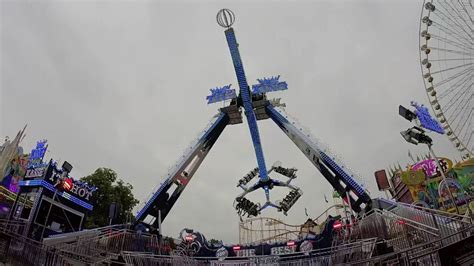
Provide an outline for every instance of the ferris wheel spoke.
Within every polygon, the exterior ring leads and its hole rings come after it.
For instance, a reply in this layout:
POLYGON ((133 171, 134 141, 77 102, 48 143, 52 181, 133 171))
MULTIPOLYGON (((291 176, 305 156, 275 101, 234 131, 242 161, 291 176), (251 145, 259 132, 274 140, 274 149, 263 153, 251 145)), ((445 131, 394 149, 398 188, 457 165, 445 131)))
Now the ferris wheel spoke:
POLYGON ((473 108, 468 105, 465 112, 461 112, 460 117, 459 124, 458 122, 454 130, 455 131, 460 133, 460 134, 462 133, 464 128, 467 123, 466 123, 469 119, 472 113, 473 108), (462 121, 467 121, 464 123, 462 123, 462 121), (470 108, 470 112, 469 110, 470 108))
MULTIPOLYGON (((457 31, 447 27, 438 21, 436 20, 432 20, 432 26, 429 27, 431 28, 435 28, 441 31, 442 31, 448 35, 455 36, 469 43, 472 43, 472 41, 469 34, 467 34, 467 36, 457 31)), ((444 22, 447 22, 443 19, 440 19, 444 22)), ((450 25, 448 22, 447 25, 450 25)), ((428 31, 431 32, 433 31, 428 31)))
POLYGON ((464 12, 468 17, 470 20, 472 26, 473 21, 471 17, 472 14, 468 12, 468 11, 465 6, 463 2, 458 0, 457 2, 459 3, 461 7, 464 12))
POLYGON ((461 114, 464 114, 463 110, 468 108, 463 108, 459 110, 454 117, 455 118, 450 118, 452 122, 451 123, 451 128, 455 127, 454 128, 453 132, 457 132, 457 135, 461 133, 458 129, 461 124, 463 124, 462 121, 464 120, 461 120, 462 116, 461 114))
MULTIPOLYGON (((445 6, 444 7, 443 2, 439 2, 440 6, 442 6, 445 11, 449 14, 449 19, 454 20, 457 22, 458 27, 464 30, 464 26, 465 26, 471 30, 471 25, 462 17, 461 12, 460 12, 455 8, 454 8, 448 3, 446 3, 449 8, 449 9, 445 6), (450 10, 452 10, 454 14, 454 15, 449 11, 450 10), (461 21, 460 21, 455 18, 460 18, 461 21), (460 25, 463 24, 465 25, 460 25)), ((469 32, 466 32, 468 36, 470 35, 469 32)), ((439 7, 438 10, 439 12, 439 7)))
POLYGON ((456 69, 465 67, 473 65, 474 63, 469 63, 461 65, 460 65, 444 69, 439 70, 434 72, 431 72, 431 75, 433 75, 444 72, 454 70, 456 69))
POLYGON ((466 75, 461 79, 456 82, 456 83, 449 87, 450 88, 444 91, 437 97, 439 101, 440 101, 448 95, 455 91, 457 91, 455 95, 460 91, 456 90, 459 88, 463 88, 464 85, 469 81, 470 81, 470 75, 466 75))
MULTIPOLYGON (((473 131, 466 130, 462 138, 461 139, 462 142, 466 144, 466 146, 469 146, 470 138, 466 138, 470 135, 472 135, 473 131), (471 134, 468 133, 470 132, 471 134)), ((469 127, 468 128, 473 124, 471 123, 469 123, 469 127)))
POLYGON ((473 147, 472 146, 474 145, 469 145, 473 135, 474 135, 474 131, 471 131, 471 133, 467 141, 463 143, 467 143, 466 144, 465 146, 469 148, 471 151, 473 147))
POLYGON ((465 99, 467 100, 463 101, 465 100, 461 101, 460 105, 457 106, 453 113, 449 116, 448 115, 448 120, 454 122, 452 123, 453 125, 455 120, 456 121, 460 114, 462 110, 466 109, 465 108, 472 98, 473 95, 471 93, 471 97, 465 99), (454 114, 454 118, 453 116, 454 114))
POLYGON ((473 56, 474 52, 473 23, 473 5, 472 0, 424 0, 420 20, 420 58, 421 72, 429 102, 439 121, 447 131, 447 136, 464 158, 473 156, 473 145, 472 141, 474 117, 474 93, 472 80, 474 67, 473 56))
POLYGON ((470 57, 468 58, 464 58, 464 57, 462 58, 454 58, 438 59, 431 59, 428 61, 433 62, 450 61, 469 61, 474 59, 474 58, 470 57))
MULTIPOLYGON (((471 107, 471 109, 465 121, 470 121, 469 122, 469 126, 467 128, 466 125, 468 123, 462 123, 462 125, 458 132, 459 132, 461 135, 463 131, 465 127, 466 129, 466 130, 462 138, 461 136, 461 140, 464 140, 466 135, 468 134, 466 133, 470 131, 469 130, 471 124, 470 119, 472 116, 474 108, 471 107)), ((462 118, 461 117, 461 121, 464 121, 462 118)), ((457 131, 457 128, 454 130, 457 131)))
MULTIPOLYGON (((437 29, 441 32, 445 33, 448 36, 450 36, 458 41, 462 43, 465 43, 472 44, 472 41, 466 38, 464 38, 466 37, 455 32, 450 31, 445 27, 440 24, 438 24, 440 26, 438 27, 434 27, 437 29)), ((435 33, 431 31, 428 33, 432 34, 435 33)), ((434 24, 437 24, 435 21, 434 24)))
POLYGON ((436 88, 446 83, 462 76, 468 74, 466 75, 470 75, 472 70, 474 69, 473 67, 470 67, 456 74, 451 76, 451 77, 444 79, 437 83, 432 86, 436 88))
POLYGON ((467 90, 461 91, 462 92, 457 98, 455 94, 455 97, 451 98, 451 100, 447 103, 444 105, 445 109, 444 112, 447 114, 451 108, 453 106, 460 101, 462 102, 462 101, 469 90, 465 89, 467 90))
MULTIPOLYGON (((472 25, 472 19, 470 24, 467 22, 462 14, 464 12, 462 12, 453 6, 452 7, 449 1, 447 2, 440 2, 441 4, 445 3, 453 10, 456 15, 454 16, 460 18, 464 23, 466 26, 470 28, 470 25, 472 25)), ((470 16, 466 11, 466 15, 467 14, 469 18, 470 16)))
POLYGON ((439 20, 434 20, 433 18, 433 23, 439 27, 442 27, 447 31, 454 33, 463 38, 469 38, 470 36, 469 32, 463 27, 454 21, 449 17, 442 12, 438 11, 440 12, 434 12, 433 14, 442 21, 445 22, 445 26, 437 22, 439 20))
POLYGON ((453 46, 460 48, 462 50, 468 51, 472 51, 474 48, 471 46, 451 40, 448 39, 435 34, 431 34, 431 38, 442 41, 446 43, 448 43, 453 46))
POLYGON ((429 49, 435 50, 442 51, 455 54, 471 56, 471 53, 449 49, 442 48, 436 47, 432 47, 434 46, 428 48, 431 48, 429 49))

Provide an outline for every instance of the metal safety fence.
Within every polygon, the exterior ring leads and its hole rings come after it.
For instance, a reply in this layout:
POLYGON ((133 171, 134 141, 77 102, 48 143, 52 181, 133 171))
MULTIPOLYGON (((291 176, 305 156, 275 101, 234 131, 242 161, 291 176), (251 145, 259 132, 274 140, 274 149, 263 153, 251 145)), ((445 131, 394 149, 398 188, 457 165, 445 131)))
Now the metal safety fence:
POLYGON ((372 238, 353 242, 335 247, 313 250, 309 252, 300 252, 283 255, 244 257, 229 257, 225 258, 205 257, 162 256, 147 253, 123 252, 122 256, 127 265, 138 265, 142 266, 155 265, 242 265, 329 265, 342 264, 354 260, 368 259, 372 256, 376 239, 372 238))
MULTIPOLYGON (((332 247, 281 255, 246 257, 209 258, 185 256, 170 256, 160 255, 159 238, 155 235, 128 230, 126 226, 115 226, 86 231, 82 233, 78 232, 52 238, 47 244, 35 241, 24 236, 26 223, 19 221, 10 221, 0 220, 0 261, 14 265, 96 265, 100 264, 147 265, 342 265, 441 265, 440 253, 466 240, 473 241, 474 227, 471 220, 461 216, 447 215, 434 211, 427 211, 401 204, 392 204, 391 208, 373 210, 365 215, 358 221, 345 228, 348 236, 341 239, 335 235, 332 247)), ((474 249, 463 258, 458 260, 469 261, 474 255, 474 249)))

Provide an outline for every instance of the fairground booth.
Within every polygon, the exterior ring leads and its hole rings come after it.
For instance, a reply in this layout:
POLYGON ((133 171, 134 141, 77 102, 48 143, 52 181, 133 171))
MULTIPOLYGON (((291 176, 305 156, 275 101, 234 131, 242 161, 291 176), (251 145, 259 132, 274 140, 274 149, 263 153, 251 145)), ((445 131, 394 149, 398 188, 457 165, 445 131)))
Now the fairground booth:
POLYGON ((9 216, 10 220, 18 220, 26 223, 26 227, 23 234, 38 241, 50 235, 67 232, 72 232, 81 230, 86 216, 93 208, 91 201, 92 195, 96 188, 73 178, 69 175, 72 169, 72 165, 65 161, 61 166, 52 159, 47 163, 43 162, 43 158, 47 148, 46 141, 39 141, 35 149, 33 149, 29 157, 27 170, 24 179, 19 182, 19 191, 9 216))
POLYGON ((375 175, 379 190, 389 191, 394 200, 401 202, 429 208, 445 210, 451 212, 458 212, 464 214, 469 209, 474 209, 474 159, 467 159, 463 161, 454 163, 449 158, 437 157, 438 165, 435 160, 429 156, 425 156, 420 159, 418 155, 416 159, 412 158, 412 162, 404 169, 400 166, 390 167, 387 178, 387 171, 383 170, 377 171, 375 175))

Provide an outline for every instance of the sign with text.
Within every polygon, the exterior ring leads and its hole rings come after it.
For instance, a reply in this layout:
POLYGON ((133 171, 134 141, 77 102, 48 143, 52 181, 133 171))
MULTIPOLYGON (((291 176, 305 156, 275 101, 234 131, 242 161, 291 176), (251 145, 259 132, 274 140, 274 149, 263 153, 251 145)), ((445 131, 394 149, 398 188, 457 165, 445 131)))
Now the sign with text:
POLYGON ((296 245, 291 245, 293 246, 283 246, 275 247, 271 248, 271 255, 278 255, 294 253, 296 250, 296 245))
POLYGON ((430 115, 428 108, 415 102, 411 102, 411 105, 416 108, 416 109, 415 113, 419 120, 422 127, 429 130, 436 132, 440 134, 444 134, 444 130, 440 123, 430 115))
POLYGON ((26 172, 25 178, 33 178, 42 177, 44 174, 46 170, 46 167, 40 167, 36 168, 28 169, 26 172))
MULTIPOLYGON (((436 163, 433 159, 429 159, 417 163, 410 168, 413 170, 418 170, 422 169, 426 176, 426 177, 430 178, 436 176, 441 176, 440 169, 439 170, 436 163)), ((446 158, 438 158, 438 160, 443 172, 445 173, 451 169, 453 164, 452 161, 446 158)))
POLYGON ((37 145, 36 146, 31 152, 28 163, 28 168, 34 168, 43 167, 46 165, 43 163, 43 159, 48 147, 47 142, 47 140, 39 140, 41 141, 37 141, 37 145))
POLYGON ((234 250, 235 253, 237 257, 251 257, 255 256, 255 249, 242 249, 240 250, 234 250))
POLYGON ((68 193, 70 193, 77 196, 81 199, 86 201, 90 201, 93 193, 97 190, 97 188, 86 183, 79 181, 81 180, 76 180, 68 176, 68 173, 57 167, 57 163, 52 161, 51 161, 44 179, 49 183, 53 185, 56 185, 64 181, 70 179, 71 183, 68 188, 68 193))

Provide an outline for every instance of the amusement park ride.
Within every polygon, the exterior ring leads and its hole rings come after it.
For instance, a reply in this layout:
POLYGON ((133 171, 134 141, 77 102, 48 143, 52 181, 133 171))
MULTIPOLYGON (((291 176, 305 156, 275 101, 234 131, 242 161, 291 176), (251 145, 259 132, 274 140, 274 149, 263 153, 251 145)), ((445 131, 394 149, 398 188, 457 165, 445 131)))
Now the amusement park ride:
POLYGON ((230 124, 239 124, 243 122, 241 108, 246 116, 257 161, 257 167, 239 180, 237 186, 242 188, 244 192, 237 197, 235 207, 240 215, 258 216, 262 210, 268 207, 273 207, 286 214, 302 195, 302 190, 290 183, 295 177, 296 168, 284 168, 278 162, 267 170, 257 121, 269 118, 275 122, 306 156, 340 195, 345 195, 349 205, 356 212, 360 212, 371 207, 371 199, 365 190, 355 179, 354 175, 323 146, 308 133, 303 131, 302 127, 282 109, 279 100, 267 100, 267 93, 287 89, 287 83, 280 80, 280 76, 258 79, 258 83, 250 87, 247 81, 236 38, 232 25, 235 19, 233 12, 227 9, 221 9, 217 15, 217 23, 226 29, 225 34, 232 59, 239 87, 239 94, 229 85, 211 89, 211 95, 207 97, 208 104, 230 100, 230 104, 220 109, 198 139, 185 153, 137 215, 137 223, 142 223, 148 226, 158 227, 165 218, 226 126, 230 124), (275 186, 286 187, 291 191, 282 201, 271 202, 270 197, 270 192, 275 186), (254 203, 244 197, 248 194, 261 188, 265 193, 266 201, 263 205, 254 203), (288 181, 281 181, 268 176, 273 171, 287 177, 288 181), (247 186, 253 178, 258 176, 258 180, 252 185, 247 186))

